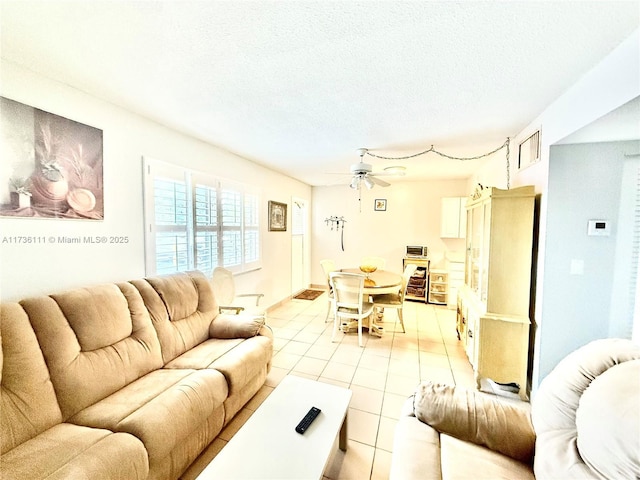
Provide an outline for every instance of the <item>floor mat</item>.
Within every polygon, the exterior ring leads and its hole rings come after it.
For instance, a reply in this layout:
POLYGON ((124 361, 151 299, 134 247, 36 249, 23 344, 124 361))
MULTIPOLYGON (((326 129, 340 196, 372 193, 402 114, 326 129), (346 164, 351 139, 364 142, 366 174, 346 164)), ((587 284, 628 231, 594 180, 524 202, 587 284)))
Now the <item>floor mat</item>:
POLYGON ((324 291, 322 290, 313 290, 307 289, 298 294, 293 297, 294 299, 313 300, 314 300, 318 297, 324 293, 324 291))

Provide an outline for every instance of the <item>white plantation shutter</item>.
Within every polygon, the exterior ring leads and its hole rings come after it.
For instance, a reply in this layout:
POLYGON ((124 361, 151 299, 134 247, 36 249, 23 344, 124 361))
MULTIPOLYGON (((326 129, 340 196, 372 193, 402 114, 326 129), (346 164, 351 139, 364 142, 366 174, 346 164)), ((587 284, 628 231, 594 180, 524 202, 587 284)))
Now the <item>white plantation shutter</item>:
POLYGON ((195 235, 196 257, 195 268, 208 274, 212 273, 213 269, 219 264, 219 228, 218 201, 219 195, 216 187, 196 183, 195 188, 194 210, 195 223, 194 227, 195 235))
POLYGON ((188 217, 187 187, 185 183, 169 179, 158 178, 154 180, 154 198, 156 225, 156 273, 161 274, 171 273, 187 269, 189 264, 188 217))
POLYGON ((630 338, 640 342, 640 285, 638 282, 638 278, 640 266, 640 166, 635 168, 635 186, 632 247, 631 258, 631 276, 629 284, 629 297, 630 301, 629 310, 632 314, 630 320, 629 325, 630 338))
POLYGON ((232 270, 242 264, 242 226, 243 220, 242 197, 242 193, 239 189, 228 186, 223 186, 221 194, 222 232, 223 266, 232 270))
POLYGON ((625 154, 620 193, 619 210, 615 230, 615 260, 613 272, 612 294, 609 323, 609 337, 633 338, 640 343, 640 201, 640 154, 625 154))
POLYGON ((192 249, 190 242, 190 208, 188 179, 183 169, 158 162, 144 161, 144 182, 145 196, 144 201, 146 246, 145 261, 146 271, 156 274, 166 274, 186 270, 192 261, 191 255, 192 249))
POLYGON ((244 197, 244 263, 250 268, 254 268, 259 265, 260 257, 259 213, 259 196, 254 193, 249 193, 245 192, 244 197))
POLYGON ((260 198, 258 190, 252 186, 226 181, 154 160, 145 158, 144 163, 145 178, 146 274, 151 275, 197 269, 209 276, 216 266, 223 266, 235 272, 240 272, 260 268, 261 264, 259 210, 260 198))

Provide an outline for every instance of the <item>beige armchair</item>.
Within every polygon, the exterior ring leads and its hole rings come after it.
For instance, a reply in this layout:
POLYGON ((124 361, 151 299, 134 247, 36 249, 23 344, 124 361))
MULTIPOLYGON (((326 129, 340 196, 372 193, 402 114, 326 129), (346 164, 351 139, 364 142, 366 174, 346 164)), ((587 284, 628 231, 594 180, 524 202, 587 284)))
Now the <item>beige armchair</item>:
POLYGON ((529 409, 528 403, 457 387, 427 382, 420 384, 414 396, 410 398, 396 427, 390 479, 468 478, 543 479, 640 479, 640 347, 629 340, 617 339, 604 339, 591 342, 564 358, 541 383, 529 409))
POLYGON ((212 288, 216 299, 219 305, 220 312, 233 312, 238 313, 245 310, 252 314, 264 314, 264 310, 259 308, 259 303, 264 294, 258 293, 250 293, 236 294, 235 287, 235 283, 232 272, 222 267, 216 267, 213 272, 212 279, 212 288), (249 299, 253 298, 256 300, 249 302, 243 302, 244 299, 249 299))

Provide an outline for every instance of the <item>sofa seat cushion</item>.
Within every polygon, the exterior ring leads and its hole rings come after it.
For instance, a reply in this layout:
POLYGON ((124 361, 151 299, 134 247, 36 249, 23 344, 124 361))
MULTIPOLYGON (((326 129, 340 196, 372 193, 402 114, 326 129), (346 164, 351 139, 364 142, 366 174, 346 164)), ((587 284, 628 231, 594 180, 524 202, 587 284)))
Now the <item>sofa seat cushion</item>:
POLYGON ((166 369, 183 369, 187 368, 200 369, 214 369, 220 371, 224 376, 227 382, 230 396, 242 390, 248 382, 262 371, 270 364, 273 353, 273 340, 271 336, 265 335, 260 335, 246 339, 209 339, 165 365, 166 369))
POLYGON ((480 445, 460 440, 454 437, 444 434, 440 434, 442 476, 442 480, 459 479, 470 479, 474 478, 531 480, 535 479, 531 466, 480 445))
POLYGON ((161 369, 150 373, 95 404, 79 412, 70 419, 72 423, 132 434, 141 440, 148 452, 150 463, 158 462, 202 424, 222 405, 228 394, 227 384, 223 376, 215 370, 193 370, 161 369))
POLYGON ((417 478, 428 480, 441 478, 440 451, 439 433, 431 427, 419 421, 414 415, 409 416, 401 416, 395 428, 392 462, 389 476, 390 480, 403 480, 417 478))
POLYGON ((229 396, 237 394, 255 377, 265 370, 271 361, 273 353, 273 341, 271 337, 261 335, 244 340, 235 347, 214 361, 209 368, 213 368, 219 371, 224 375, 229 387, 229 396))
POLYGON ((206 369, 216 360, 231 350, 244 341, 244 339, 239 338, 237 339, 209 339, 184 353, 166 364, 163 368, 176 369, 206 369))
POLYGON ((51 428, 2 455, 0 467, 2 480, 25 479, 36 480, 43 479, 52 480, 73 479, 78 480, 109 479, 125 479, 129 480, 146 479, 149 469, 147 453, 141 441, 133 436, 125 433, 115 433, 105 430, 63 423, 51 428))

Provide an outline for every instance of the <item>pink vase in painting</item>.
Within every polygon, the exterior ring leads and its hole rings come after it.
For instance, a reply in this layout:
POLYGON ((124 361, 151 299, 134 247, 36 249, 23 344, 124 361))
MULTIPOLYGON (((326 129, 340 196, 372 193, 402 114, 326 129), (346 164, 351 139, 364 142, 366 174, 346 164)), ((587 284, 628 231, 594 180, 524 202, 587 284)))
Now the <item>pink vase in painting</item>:
POLYGON ((56 210, 60 210, 66 206, 66 198, 69 188, 67 180, 61 175, 54 179, 51 175, 48 176, 43 173, 38 173, 31 176, 32 188, 32 194, 34 205, 44 207, 52 208, 56 210))

